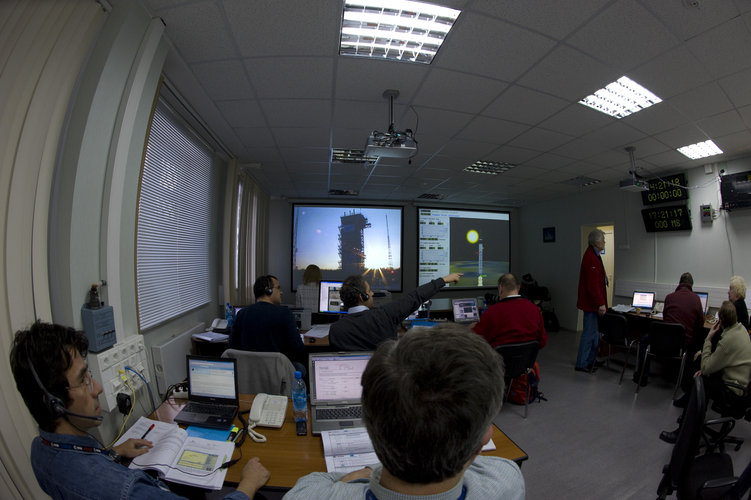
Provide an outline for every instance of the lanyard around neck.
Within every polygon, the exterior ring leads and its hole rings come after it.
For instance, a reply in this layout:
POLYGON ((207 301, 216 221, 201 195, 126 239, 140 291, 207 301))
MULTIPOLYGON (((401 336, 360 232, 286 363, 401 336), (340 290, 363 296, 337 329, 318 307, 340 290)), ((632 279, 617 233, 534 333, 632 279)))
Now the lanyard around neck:
POLYGON ((120 459, 118 455, 112 451, 90 446, 84 446, 67 443, 61 443, 48 440, 44 438, 40 437, 42 444, 55 449, 72 450, 87 453, 97 453, 103 455, 117 463, 120 463, 120 459))

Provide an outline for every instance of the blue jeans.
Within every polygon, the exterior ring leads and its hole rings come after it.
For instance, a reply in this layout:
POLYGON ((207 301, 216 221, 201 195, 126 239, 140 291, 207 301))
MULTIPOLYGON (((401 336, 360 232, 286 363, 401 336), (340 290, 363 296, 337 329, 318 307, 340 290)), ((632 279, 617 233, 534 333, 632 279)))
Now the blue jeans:
POLYGON ((591 312, 583 311, 583 326, 576 364, 576 368, 585 368, 589 367, 594 363, 599 342, 598 312, 591 312))

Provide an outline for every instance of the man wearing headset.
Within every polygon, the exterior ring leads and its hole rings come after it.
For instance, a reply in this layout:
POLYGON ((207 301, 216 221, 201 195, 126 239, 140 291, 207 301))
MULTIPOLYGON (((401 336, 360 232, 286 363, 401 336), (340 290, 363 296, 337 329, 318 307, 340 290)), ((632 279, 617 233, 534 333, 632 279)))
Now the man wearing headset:
MULTIPOLYGON (((127 499, 181 498, 169 491, 165 484, 142 471, 129 469, 120 462, 147 453, 153 443, 144 439, 129 439, 120 445, 112 448, 105 448, 87 431, 101 424, 103 419, 97 396, 103 391, 101 384, 92 378, 86 362, 88 342, 83 333, 67 327, 37 321, 27 330, 17 331, 11 348, 10 361, 17 387, 32 415, 39 425, 39 435, 31 443, 31 463, 38 482, 43 491, 55 499, 127 499)), ((269 478, 269 473, 256 457, 246 464, 236 491, 231 492, 225 499, 245 499, 253 497, 269 478)))
POLYGON ((289 308, 281 306, 283 293, 277 278, 272 275, 264 275, 257 278, 253 286, 253 291, 256 298, 256 303, 240 310, 234 323, 229 343, 230 348, 258 352, 279 352, 288 357, 298 371, 306 373, 305 364, 307 360, 307 355, 293 316, 289 308))
POLYGON ((397 338, 397 329, 400 324, 409 314, 418 309, 420 305, 434 295, 448 283, 457 283, 462 273, 453 273, 431 281, 381 307, 373 309, 373 295, 369 284, 362 276, 356 275, 348 277, 343 283, 340 292, 340 297, 348 313, 331 325, 329 332, 329 342, 333 349, 345 351, 373 350, 384 340, 397 338))

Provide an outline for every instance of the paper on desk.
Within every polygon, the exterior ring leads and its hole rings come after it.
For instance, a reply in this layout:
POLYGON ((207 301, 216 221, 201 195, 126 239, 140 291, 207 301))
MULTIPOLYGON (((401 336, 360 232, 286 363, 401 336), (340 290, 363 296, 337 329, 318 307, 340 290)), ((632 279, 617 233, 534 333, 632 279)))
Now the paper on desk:
POLYGON ((226 334, 207 331, 208 332, 196 333, 191 336, 195 339, 202 340, 208 342, 221 342, 229 340, 229 335, 226 334))
POLYGON ((318 338, 322 338, 328 336, 329 332, 330 324, 321 324, 317 325, 313 325, 310 330, 309 329, 303 336, 318 338))
POLYGON ((620 304, 613 306, 612 309, 617 312, 623 313, 627 313, 635 310, 635 308, 629 305, 623 304, 620 304))

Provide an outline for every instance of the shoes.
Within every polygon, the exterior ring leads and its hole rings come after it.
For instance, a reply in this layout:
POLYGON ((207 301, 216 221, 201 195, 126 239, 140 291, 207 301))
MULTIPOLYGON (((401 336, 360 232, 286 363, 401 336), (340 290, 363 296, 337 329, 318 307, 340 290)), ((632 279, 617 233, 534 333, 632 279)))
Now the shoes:
POLYGON ((597 368, 601 367, 605 365, 605 360, 600 360, 602 361, 595 360, 593 364, 594 367, 597 368))
POLYGON ((676 443, 678 435, 678 431, 674 431, 662 431, 659 437, 662 441, 672 444, 676 443))
MULTIPOLYGON (((648 379, 646 378, 642 378, 640 386, 642 387, 646 387, 648 384, 648 379)), ((632 379, 634 383, 639 384, 639 378, 638 374, 635 373, 632 379)))
POLYGON ((688 400, 688 394, 684 394, 684 395, 677 399, 673 400, 672 404, 676 407, 681 408, 686 408, 688 400))
POLYGON ((596 364, 595 366, 591 365, 583 367, 575 367, 575 371, 581 372, 594 373, 597 369, 596 364))

